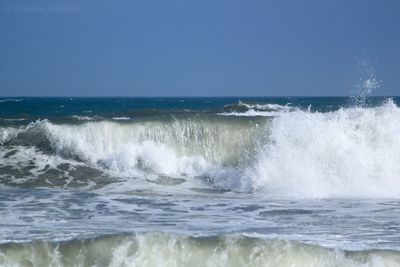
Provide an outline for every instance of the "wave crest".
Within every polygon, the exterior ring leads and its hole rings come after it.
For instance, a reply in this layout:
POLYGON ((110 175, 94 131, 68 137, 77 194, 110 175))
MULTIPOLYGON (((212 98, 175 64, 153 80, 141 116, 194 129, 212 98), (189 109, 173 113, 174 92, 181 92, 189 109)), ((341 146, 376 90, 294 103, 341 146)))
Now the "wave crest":
POLYGON ((18 244, 1 244, 0 264, 4 266, 137 266, 310 266, 400 266, 398 252, 385 250, 347 251, 336 249, 331 249, 289 241, 269 240, 241 235, 198 237, 187 236, 175 234, 149 233, 145 234, 118 236, 118 235, 82 240, 75 240, 64 242, 38 242, 18 244))
POLYGON ((107 121, 87 122, 79 125, 55 124, 45 120, 30 124, 26 129, 1 128, 0 137, 4 147, 16 146, 20 149, 33 146, 40 149, 41 153, 52 155, 77 162, 90 168, 98 170, 110 177, 122 178, 127 180, 123 187, 137 185, 130 178, 154 182, 164 177, 168 177, 200 182, 214 188, 233 191, 255 192, 265 196, 292 198, 361 198, 365 197, 388 198, 400 198, 400 149, 400 109, 390 99, 387 103, 373 108, 357 107, 347 108, 325 113, 297 110, 284 113, 272 119, 210 117, 183 119, 131 121, 122 123, 107 121))
POLYGON ((295 110, 290 104, 282 105, 270 103, 264 104, 258 104, 256 103, 252 104, 243 102, 239 99, 238 103, 226 105, 224 107, 223 112, 218 113, 219 115, 230 116, 246 116, 244 117, 258 116, 271 117, 279 115, 282 112, 286 112, 290 111, 295 110))
POLYGON ((400 110, 390 99, 385 105, 374 108, 349 108, 327 113, 314 113, 303 111, 298 111, 286 114, 276 118, 271 129, 270 142, 259 151, 256 164, 249 172, 248 176, 253 180, 254 187, 275 195, 294 196, 309 198, 322 197, 400 197, 400 193, 397 189, 400 185, 400 142, 398 138, 400 134, 400 110))

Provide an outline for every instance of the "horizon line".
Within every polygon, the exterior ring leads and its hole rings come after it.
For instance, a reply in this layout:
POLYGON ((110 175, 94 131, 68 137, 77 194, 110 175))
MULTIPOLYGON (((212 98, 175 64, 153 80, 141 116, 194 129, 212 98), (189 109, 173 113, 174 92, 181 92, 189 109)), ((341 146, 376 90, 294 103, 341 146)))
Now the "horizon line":
MULTIPOLYGON (((241 98, 239 97, 246 98, 324 98, 322 97, 329 98, 340 97, 347 98, 362 97, 355 95, 325 95, 327 96, 321 95, 322 96, 314 95, 310 95, 300 96, 296 95, 290 96, 289 95, 285 96, 248 96, 242 95, 220 96, 184 96, 186 95, 180 96, 161 96, 163 95, 157 96, 117 96, 119 95, 113 96, 76 96, 72 95, 68 96, 54 96, 50 95, 38 96, 23 95, 15 96, 1 96, 0 94, 0 98, 241 98)), ((366 97, 400 97, 400 95, 372 95, 370 96, 363 96, 366 97)))

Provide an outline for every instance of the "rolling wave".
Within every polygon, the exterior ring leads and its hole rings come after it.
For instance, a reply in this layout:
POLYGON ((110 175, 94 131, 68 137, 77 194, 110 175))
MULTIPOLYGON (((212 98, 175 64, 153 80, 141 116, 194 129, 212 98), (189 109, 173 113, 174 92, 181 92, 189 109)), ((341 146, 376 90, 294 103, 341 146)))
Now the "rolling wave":
POLYGON ((246 109, 248 110, 253 109, 251 110, 264 111, 279 111, 290 110, 294 109, 289 105, 291 104, 282 105, 270 103, 263 104, 253 103, 246 103, 240 100, 237 103, 233 104, 225 105, 225 109, 235 110, 236 109, 238 111, 246 109))
MULTIPOLYGON (((95 122, 89 122, 77 125, 63 124, 54 124, 46 120, 34 122, 24 129, 19 129, 16 134, 11 137, 8 129, 4 128, 4 140, 3 155, 9 155, 0 165, 4 170, 13 169, 19 169, 14 165, 19 162, 28 168, 30 174, 35 177, 48 163, 49 159, 42 155, 75 161, 92 169, 100 170, 105 175, 122 178, 138 178, 144 180, 156 181, 162 177, 181 178, 191 179, 197 177, 218 187, 229 188, 231 183, 238 184, 242 166, 255 152, 256 142, 263 139, 265 121, 258 123, 247 121, 190 119, 163 121, 151 121, 127 123, 120 123, 107 121, 95 122), (38 153, 32 157, 34 161, 20 153, 14 151, 27 150, 25 154, 38 153)), ((56 164, 51 164, 53 171, 60 172, 56 164)))
POLYGON ((30 161, 29 170, 43 169, 47 166, 34 161, 43 161, 43 155, 60 160, 53 169, 61 171, 58 165, 64 166, 61 160, 68 160, 69 166, 84 166, 99 177, 115 177, 127 179, 125 185, 134 183, 130 178, 154 181, 162 177, 181 178, 187 181, 199 180, 214 188, 233 191, 261 193, 273 197, 326 198, 337 197, 352 198, 367 197, 390 198, 400 198, 400 193, 397 189, 400 185, 400 109, 390 100, 383 105, 372 108, 359 107, 343 108, 336 111, 323 113, 297 110, 281 113, 279 117, 258 119, 213 117, 192 117, 184 119, 131 121, 122 123, 109 121, 94 121, 76 125, 68 124, 55 124, 45 120, 35 122, 24 128, 0 128, 1 149, 4 157, 8 153, 8 160, 3 160, 0 166, 0 175, 6 176, 10 169, 18 169, 18 162, 30 161), (23 157, 19 150, 31 149, 30 153, 38 153, 42 156, 23 157))
POLYGON ((295 108, 291 107, 290 104, 283 105, 268 103, 264 104, 260 104, 254 103, 252 104, 243 102, 239 99, 238 103, 226 105, 224 107, 223 112, 219 112, 218 115, 228 116, 249 117, 254 117, 258 116, 265 117, 270 117, 279 116, 283 112, 287 112, 295 110, 295 108))
POLYGON ((249 171, 248 176, 254 186, 275 195, 309 198, 320 197, 373 197, 396 198, 400 197, 400 193, 397 189, 400 185, 400 142, 398 138, 400 134, 400 109, 390 100, 385 104, 375 108, 364 108, 356 107, 325 113, 314 113, 303 111, 298 111, 282 115, 274 120, 270 137, 270 142, 262 147, 257 156, 257 161, 249 171))
POLYGON ((194 237, 175 234, 147 233, 148 234, 106 236, 92 239, 57 242, 9 243, 0 245, 0 266, 142 266, 277 266, 305 266, 309 267, 316 266, 400 266, 399 252, 386 250, 348 251, 327 248, 288 241, 274 240, 268 240, 241 235, 198 237, 194 237))

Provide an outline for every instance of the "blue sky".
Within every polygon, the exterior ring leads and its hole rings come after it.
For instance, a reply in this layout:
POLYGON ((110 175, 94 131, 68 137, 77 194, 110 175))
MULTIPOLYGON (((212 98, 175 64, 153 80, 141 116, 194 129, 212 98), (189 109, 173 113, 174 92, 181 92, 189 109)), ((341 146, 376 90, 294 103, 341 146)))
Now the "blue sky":
POLYGON ((53 96, 304 96, 349 95, 357 83, 361 60, 373 66, 376 77, 381 83, 381 87, 374 92, 379 95, 400 95, 400 1, 389 0, 381 1, 344 0, 330 1, 258 1, 232 0, 138 1, 84 0, 80 1, 0 0, 0 95, 53 96))

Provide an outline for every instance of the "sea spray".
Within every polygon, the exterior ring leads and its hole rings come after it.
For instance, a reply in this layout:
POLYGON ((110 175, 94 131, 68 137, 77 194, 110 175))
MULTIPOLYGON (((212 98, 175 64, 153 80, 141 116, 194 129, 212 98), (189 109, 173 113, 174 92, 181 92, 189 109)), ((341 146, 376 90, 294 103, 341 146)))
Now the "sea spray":
POLYGON ((375 108, 354 107, 326 113, 313 113, 306 111, 300 111, 284 114, 273 121, 269 143, 260 149, 254 169, 249 170, 248 177, 253 180, 256 190, 265 190, 268 194, 281 196, 309 198, 318 197, 376 197, 381 198, 400 197, 400 193, 397 189, 400 185, 400 143, 397 139, 400 135, 400 109, 389 99, 386 104, 375 108))
POLYGON ((379 80, 376 75, 376 71, 374 66, 369 60, 361 58, 356 58, 356 65, 355 63, 353 78, 351 84, 351 91, 350 89, 352 95, 351 100, 353 106, 360 106, 358 107, 365 106, 367 103, 368 97, 372 95, 376 90, 380 88, 382 84, 382 80, 379 80))

